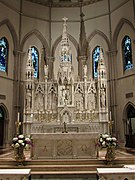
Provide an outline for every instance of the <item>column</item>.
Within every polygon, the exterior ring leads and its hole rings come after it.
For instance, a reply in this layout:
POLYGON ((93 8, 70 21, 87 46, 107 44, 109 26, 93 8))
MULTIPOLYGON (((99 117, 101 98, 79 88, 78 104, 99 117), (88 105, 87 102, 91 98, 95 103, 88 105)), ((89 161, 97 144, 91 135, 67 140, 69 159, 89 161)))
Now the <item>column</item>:
POLYGON ((114 125, 113 129, 114 129, 113 131, 117 132, 116 127, 117 127, 116 122, 116 110, 117 112, 116 105, 117 107, 116 100, 116 71, 115 64, 117 52, 117 50, 111 50, 113 51, 109 51, 108 54, 108 60, 109 64, 108 69, 109 80, 108 78, 109 82, 109 93, 110 91, 109 98, 109 102, 110 110, 112 113, 112 120, 114 121, 114 125))

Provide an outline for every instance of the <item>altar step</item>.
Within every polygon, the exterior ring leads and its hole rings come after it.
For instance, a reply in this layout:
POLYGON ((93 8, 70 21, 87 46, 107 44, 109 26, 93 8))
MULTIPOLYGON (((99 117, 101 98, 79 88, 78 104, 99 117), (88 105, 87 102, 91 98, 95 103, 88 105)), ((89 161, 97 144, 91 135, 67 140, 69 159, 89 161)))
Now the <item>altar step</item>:
MULTIPOLYGON (((24 162, 24 166, 17 166, 17 165, 16 161, 12 160, 1 160, 0 163, 0 169, 10 168, 14 169, 18 168, 22 168, 31 169, 31 174, 36 175, 59 175, 64 174, 62 175, 71 174, 78 174, 82 175, 87 174, 95 174, 97 168, 109 167, 111 166, 110 165, 106 165, 105 160, 97 159, 88 159, 90 160, 84 159, 80 160, 66 159, 60 160, 62 159, 59 159, 55 160, 27 160, 24 162)), ((111 167, 123 167, 123 165, 128 164, 134 164, 134 158, 126 158, 122 159, 116 159, 111 167)))

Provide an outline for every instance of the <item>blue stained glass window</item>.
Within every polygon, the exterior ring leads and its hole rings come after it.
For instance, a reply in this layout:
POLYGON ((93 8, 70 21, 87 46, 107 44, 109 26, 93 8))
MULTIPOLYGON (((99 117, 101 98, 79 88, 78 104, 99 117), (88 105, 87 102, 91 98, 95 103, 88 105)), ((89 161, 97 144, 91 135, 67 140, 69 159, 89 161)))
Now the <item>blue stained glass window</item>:
POLYGON ((93 63, 93 74, 94 78, 97 78, 98 74, 97 70, 98 66, 98 61, 100 54, 100 46, 96 46, 94 50, 93 51, 92 55, 93 63))
POLYGON ((131 40, 129 36, 125 36, 123 39, 122 44, 123 56, 124 70, 128 70, 133 68, 132 57, 132 53, 131 40))
POLYGON ((38 72, 39 68, 39 53, 36 47, 34 46, 31 47, 32 51, 32 60, 34 68, 34 77, 37 78, 38 78, 38 74, 39 70, 38 72))
POLYGON ((7 70, 8 55, 9 49, 9 45, 7 39, 4 37, 3 36, 0 40, 0 71, 6 72, 7 70))

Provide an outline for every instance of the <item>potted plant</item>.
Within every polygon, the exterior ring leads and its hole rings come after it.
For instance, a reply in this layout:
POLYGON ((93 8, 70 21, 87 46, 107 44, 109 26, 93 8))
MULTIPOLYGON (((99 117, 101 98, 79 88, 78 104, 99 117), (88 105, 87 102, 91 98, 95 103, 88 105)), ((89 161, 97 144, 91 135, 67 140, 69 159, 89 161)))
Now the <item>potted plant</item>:
POLYGON ((24 149, 25 148, 30 145, 32 145, 31 140, 29 136, 26 136, 22 134, 15 136, 12 140, 12 146, 14 149, 15 160, 19 163, 17 164, 23 164, 21 163, 25 160, 24 149))
POLYGON ((110 163, 115 159, 115 149, 118 145, 117 140, 114 136, 113 138, 112 136, 105 133, 106 134, 100 134, 99 138, 98 143, 101 148, 107 148, 107 152, 105 156, 106 161, 110 163))

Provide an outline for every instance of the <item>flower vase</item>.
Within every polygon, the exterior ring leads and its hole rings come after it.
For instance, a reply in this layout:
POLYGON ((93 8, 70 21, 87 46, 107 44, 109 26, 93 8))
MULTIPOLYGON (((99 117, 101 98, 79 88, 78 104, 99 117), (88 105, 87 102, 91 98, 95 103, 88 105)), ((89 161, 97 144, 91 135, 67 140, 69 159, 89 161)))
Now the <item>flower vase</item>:
POLYGON ((109 146, 111 147, 107 147, 107 151, 105 157, 107 164, 112 164, 115 158, 115 147, 109 146))
POLYGON ((24 147, 17 147, 19 148, 15 148, 14 151, 15 159, 17 163, 17 165, 23 165, 23 163, 25 159, 24 151, 24 147))

